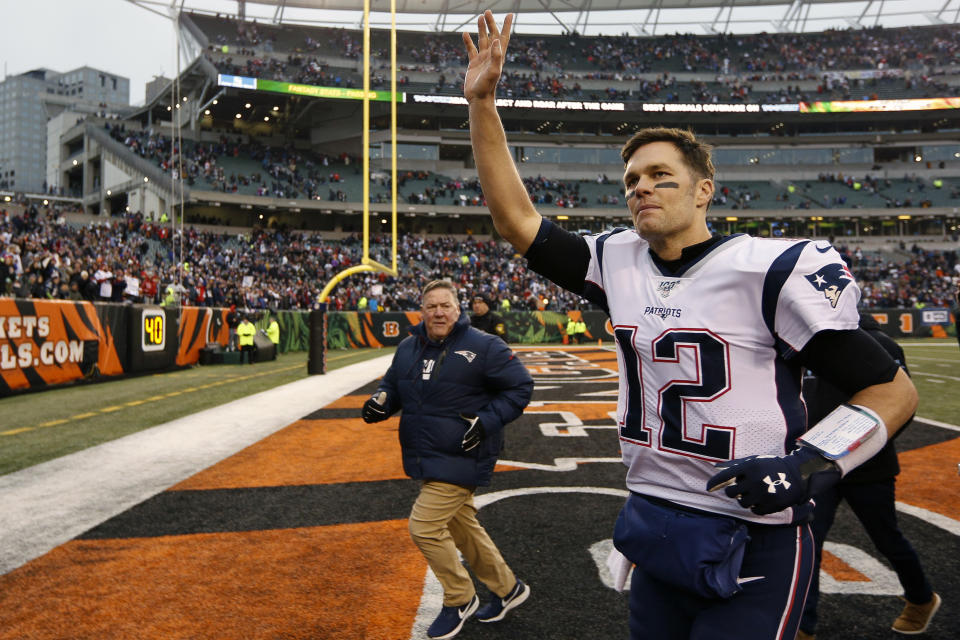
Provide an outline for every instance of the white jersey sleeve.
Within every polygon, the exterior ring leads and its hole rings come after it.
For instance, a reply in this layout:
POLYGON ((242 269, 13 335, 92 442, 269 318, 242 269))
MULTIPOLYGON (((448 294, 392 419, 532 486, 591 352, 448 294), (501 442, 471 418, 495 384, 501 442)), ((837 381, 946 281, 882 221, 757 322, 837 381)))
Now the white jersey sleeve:
POLYGON ((860 325, 857 307, 860 297, 860 292, 853 276, 836 250, 826 242, 809 242, 804 244, 797 261, 780 290, 776 306, 775 334, 794 351, 800 351, 817 332, 824 330, 854 330, 860 325))
POLYGON ((607 285, 605 281, 605 273, 604 254, 608 244, 613 246, 628 245, 632 247, 634 251, 646 248, 647 242, 630 229, 618 228, 598 235, 584 236, 586 242, 590 252, 590 259, 585 276, 584 297, 600 307, 609 314, 610 310, 607 295, 607 285))

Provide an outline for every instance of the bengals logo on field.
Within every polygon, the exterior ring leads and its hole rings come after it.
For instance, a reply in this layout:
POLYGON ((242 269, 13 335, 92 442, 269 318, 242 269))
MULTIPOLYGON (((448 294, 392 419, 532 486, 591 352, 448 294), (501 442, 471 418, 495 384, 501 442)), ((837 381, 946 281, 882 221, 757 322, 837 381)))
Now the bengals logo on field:
POLYGON ((383 324, 383 333, 384 337, 390 338, 399 336, 400 332, 400 326, 398 322, 394 321, 385 321, 383 324))

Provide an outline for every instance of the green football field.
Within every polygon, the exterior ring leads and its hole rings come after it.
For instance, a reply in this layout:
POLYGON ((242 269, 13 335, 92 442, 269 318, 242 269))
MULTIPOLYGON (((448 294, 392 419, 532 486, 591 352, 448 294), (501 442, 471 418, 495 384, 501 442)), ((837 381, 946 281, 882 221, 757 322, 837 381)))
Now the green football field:
MULTIPOLYGON (((198 366, 185 370, 18 395, 0 400, 0 475, 21 469, 281 385, 307 377, 307 352, 290 352, 271 362, 243 365, 198 366)), ((918 416, 950 424, 960 423, 960 394, 956 391, 960 378, 960 350, 955 340, 902 340, 908 364, 920 395, 918 416)), ((328 354, 328 375, 335 375, 337 368, 391 353, 393 348, 373 349, 331 350, 328 354)))
POLYGON ((929 340, 907 340, 899 341, 905 352, 907 364, 920 397, 920 402, 917 415, 922 417, 952 424, 960 424, 960 394, 958 390, 960 383, 960 349, 955 339, 943 340, 927 339, 929 340))

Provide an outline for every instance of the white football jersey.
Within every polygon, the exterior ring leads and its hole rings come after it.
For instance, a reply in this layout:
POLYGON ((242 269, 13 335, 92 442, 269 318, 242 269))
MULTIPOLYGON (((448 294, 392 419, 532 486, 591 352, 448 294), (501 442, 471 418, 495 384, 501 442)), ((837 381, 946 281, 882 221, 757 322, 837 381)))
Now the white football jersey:
POLYGON ((672 276, 664 275, 651 258, 647 242, 631 229, 585 238, 592 253, 586 276, 586 297, 608 309, 617 343, 620 381, 617 414, 624 465, 628 466, 627 485, 630 490, 699 509, 770 524, 790 523, 791 510, 758 517, 722 492, 706 492, 706 481, 717 472, 716 462, 758 454, 783 455, 795 449, 794 439, 805 430, 806 413, 800 395, 800 369, 787 360, 821 329, 850 330, 858 328, 859 288, 837 252, 826 242, 775 240, 739 235, 726 238, 672 276))

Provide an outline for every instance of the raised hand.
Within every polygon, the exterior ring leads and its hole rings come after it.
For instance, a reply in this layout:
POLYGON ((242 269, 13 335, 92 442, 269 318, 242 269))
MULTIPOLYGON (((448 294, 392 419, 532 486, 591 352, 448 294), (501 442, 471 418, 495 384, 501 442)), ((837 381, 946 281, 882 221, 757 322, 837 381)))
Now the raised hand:
POLYGON ((465 75, 464 88, 464 96, 469 101, 493 97, 502 71, 505 52, 509 43, 514 14, 508 14, 504 20, 502 32, 498 27, 491 11, 487 10, 478 19, 478 40, 475 46, 469 33, 465 32, 462 35, 469 61, 465 75))

